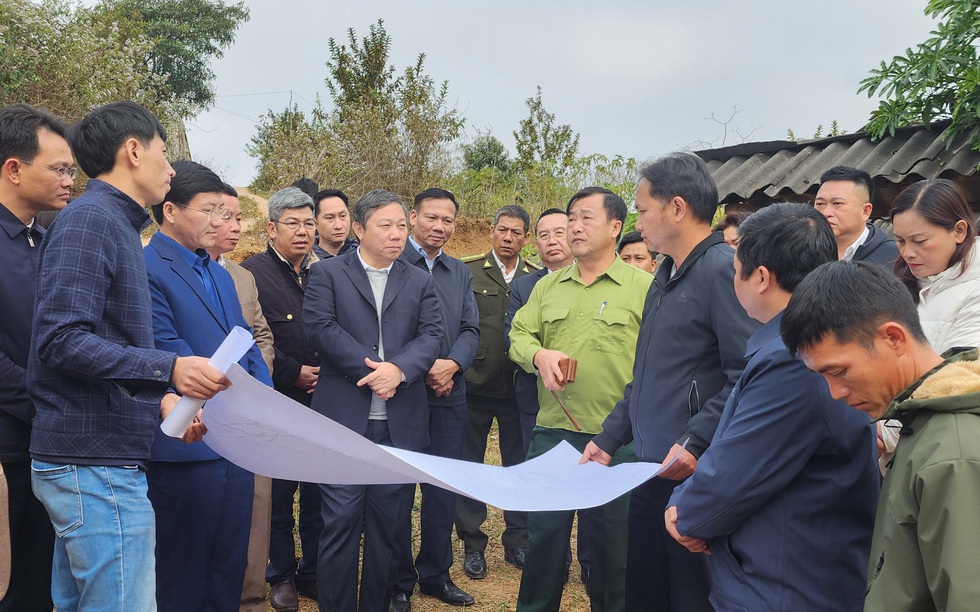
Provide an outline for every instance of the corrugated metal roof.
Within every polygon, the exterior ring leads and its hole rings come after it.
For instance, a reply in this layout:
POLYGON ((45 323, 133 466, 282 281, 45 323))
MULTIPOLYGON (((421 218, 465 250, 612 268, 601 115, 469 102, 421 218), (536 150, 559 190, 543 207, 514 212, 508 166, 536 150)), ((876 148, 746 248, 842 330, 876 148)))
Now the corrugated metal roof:
POLYGON ((794 195, 815 194, 821 174, 833 166, 844 165, 868 171, 879 185, 884 181, 895 185, 907 180, 938 177, 951 178, 956 175, 967 177, 977 174, 980 152, 971 149, 970 143, 962 136, 955 140, 950 148, 946 148, 943 134, 948 126, 947 121, 934 123, 930 129, 921 126, 898 129, 895 135, 873 142, 865 132, 823 139, 801 142, 777 141, 745 144, 696 152, 707 163, 718 186, 721 203, 756 201, 761 203, 794 195))

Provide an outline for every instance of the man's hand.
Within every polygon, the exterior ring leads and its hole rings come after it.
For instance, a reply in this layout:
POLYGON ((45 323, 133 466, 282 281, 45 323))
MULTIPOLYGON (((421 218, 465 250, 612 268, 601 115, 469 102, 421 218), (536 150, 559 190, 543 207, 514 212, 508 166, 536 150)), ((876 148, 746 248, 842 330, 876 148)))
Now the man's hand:
POLYGON ((436 392, 437 397, 442 397, 439 394, 440 390, 446 389, 447 385, 449 390, 452 390, 453 376, 461 370, 459 364, 450 359, 436 359, 429 371, 426 377, 426 384, 436 392))
POLYGON ((172 383, 181 394, 200 400, 208 400, 218 393, 230 387, 230 381, 210 364, 208 358, 193 356, 188 357, 178 357, 175 362, 172 375, 172 383))
POLYGON ((448 397, 451 393, 454 387, 454 383, 451 378, 446 385, 439 387, 432 387, 435 397, 448 397))
POLYGON ((587 445, 579 462, 580 465, 591 461, 607 466, 611 465, 610 464, 613 457, 600 448, 591 440, 587 445))
POLYGON ((299 373, 293 385, 304 390, 309 394, 313 393, 317 384, 320 367, 316 366, 302 365, 299 373))
POLYGON ((564 352, 555 350, 541 349, 534 354, 533 359, 533 364, 537 369, 542 382, 546 389, 550 391, 564 391, 564 381, 559 365, 559 361, 568 357, 564 352))
MULTIPOLYGON (((199 411, 181 439, 188 444, 201 441, 207 432, 207 428, 200 418, 203 411, 199 411)), ((165 419, 179 402, 181 396, 171 393, 166 393, 161 401, 161 407, 160 409, 161 419, 165 419)))
POLYGON ((398 386, 402 381, 403 373, 400 367, 393 363, 389 362, 374 362, 369 358, 365 358, 365 364, 374 371, 357 382, 357 386, 369 386, 376 396, 383 400, 387 400, 393 397, 398 386))
POLYGON ((693 553, 702 553, 712 555, 707 540, 703 540, 680 535, 676 526, 678 514, 676 506, 669 506, 665 512, 665 528, 672 538, 693 553))
POLYGON ((681 480, 693 474, 696 468, 697 460, 692 453, 683 448, 678 444, 674 444, 662 462, 663 465, 670 463, 674 456, 679 454, 677 460, 663 472, 659 474, 660 478, 675 480, 681 480))

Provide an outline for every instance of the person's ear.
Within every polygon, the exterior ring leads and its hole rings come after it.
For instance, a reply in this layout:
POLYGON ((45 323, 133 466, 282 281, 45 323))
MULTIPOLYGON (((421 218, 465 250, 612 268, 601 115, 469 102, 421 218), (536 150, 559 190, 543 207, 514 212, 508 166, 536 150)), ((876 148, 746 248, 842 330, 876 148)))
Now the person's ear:
POLYGON ((759 283, 756 291, 761 295, 776 285, 776 281, 775 277, 769 269, 764 266, 759 266, 753 273, 753 275, 758 275, 759 283))
POLYGON ((364 226, 360 223, 356 221, 352 223, 353 230, 359 241, 363 240, 364 230, 364 226))
POLYGON ((169 223, 173 224, 175 220, 175 211, 176 205, 169 201, 165 201, 162 206, 163 220, 169 223))
POLYGON ((968 226, 967 221, 962 219, 957 221, 953 229, 953 235, 954 239, 957 244, 962 244, 966 238, 967 234, 968 226))
POLYGON ((20 184, 21 180, 20 174, 21 170, 21 162, 15 158, 11 157, 6 160, 0 168, 4 177, 13 184, 20 184))
POLYGON ((902 355, 906 353, 912 340, 908 331, 899 323, 891 321, 880 324, 877 330, 877 336, 890 350, 894 351, 896 355, 902 355))

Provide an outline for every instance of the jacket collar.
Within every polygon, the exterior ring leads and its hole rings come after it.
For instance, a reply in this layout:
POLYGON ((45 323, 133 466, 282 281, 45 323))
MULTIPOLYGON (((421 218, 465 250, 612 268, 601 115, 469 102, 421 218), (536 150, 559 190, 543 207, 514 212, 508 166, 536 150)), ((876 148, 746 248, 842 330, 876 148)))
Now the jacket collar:
POLYGON ((121 213, 128 223, 140 232, 153 222, 145 208, 128 195, 117 188, 103 181, 96 179, 90 179, 87 184, 85 195, 104 195, 112 197, 101 199, 100 204, 107 203, 110 207, 118 209, 117 213, 121 213))
POLYGON ((784 312, 780 312, 772 319, 757 330, 747 341, 745 357, 748 358, 752 356, 772 341, 780 337, 780 323, 784 312))
POLYGON ((707 250, 716 245, 724 242, 724 236, 722 232, 711 232, 707 237, 697 244, 674 275, 675 276, 671 277, 671 270, 673 267, 673 259, 668 255, 658 268, 655 275, 655 281, 663 287, 672 282, 679 280, 686 272, 707 250))

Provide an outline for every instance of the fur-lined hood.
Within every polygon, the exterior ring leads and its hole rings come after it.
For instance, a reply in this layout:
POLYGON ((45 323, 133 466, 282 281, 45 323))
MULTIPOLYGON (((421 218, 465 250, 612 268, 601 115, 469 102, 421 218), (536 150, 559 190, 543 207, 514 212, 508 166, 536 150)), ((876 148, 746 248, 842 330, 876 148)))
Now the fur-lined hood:
POLYGON ((909 387, 891 403, 882 418, 893 418, 898 414, 924 410, 935 412, 962 412, 980 414, 980 351, 974 347, 970 349, 953 349, 944 354, 944 362, 931 370, 909 387))

